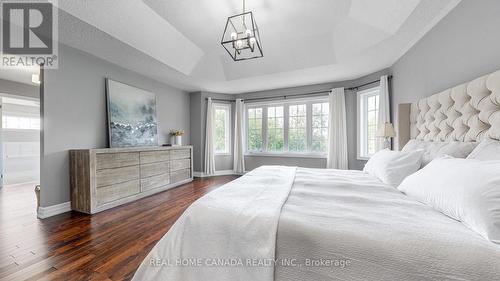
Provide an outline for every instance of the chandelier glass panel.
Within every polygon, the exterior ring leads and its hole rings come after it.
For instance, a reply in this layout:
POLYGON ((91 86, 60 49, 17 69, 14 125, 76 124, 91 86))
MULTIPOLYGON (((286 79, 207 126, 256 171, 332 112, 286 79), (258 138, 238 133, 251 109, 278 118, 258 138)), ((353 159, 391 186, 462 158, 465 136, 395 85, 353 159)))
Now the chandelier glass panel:
POLYGON ((243 13, 231 16, 227 20, 221 43, 226 50, 235 62, 236 61, 251 59, 263 57, 262 47, 260 37, 259 30, 252 12, 245 12, 245 4, 243 0, 243 13))

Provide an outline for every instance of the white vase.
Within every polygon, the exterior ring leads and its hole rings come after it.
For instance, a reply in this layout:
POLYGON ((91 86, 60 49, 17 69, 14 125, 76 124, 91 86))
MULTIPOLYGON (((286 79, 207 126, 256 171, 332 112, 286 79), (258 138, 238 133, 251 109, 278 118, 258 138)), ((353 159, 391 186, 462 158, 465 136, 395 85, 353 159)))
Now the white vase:
POLYGON ((174 137, 175 143, 176 146, 181 146, 182 144, 182 136, 176 136, 174 137))

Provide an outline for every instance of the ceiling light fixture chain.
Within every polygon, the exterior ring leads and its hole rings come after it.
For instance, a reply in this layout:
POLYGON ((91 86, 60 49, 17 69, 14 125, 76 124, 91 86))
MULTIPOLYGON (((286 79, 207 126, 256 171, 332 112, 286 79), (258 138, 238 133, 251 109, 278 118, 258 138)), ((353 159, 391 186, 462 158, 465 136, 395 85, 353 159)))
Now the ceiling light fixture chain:
MULTIPOLYGON (((243 9, 242 10, 244 15, 245 13, 245 0, 242 1, 243 5, 243 9)), ((245 28, 246 30, 245 17, 243 17, 243 18, 243 25, 245 28)))

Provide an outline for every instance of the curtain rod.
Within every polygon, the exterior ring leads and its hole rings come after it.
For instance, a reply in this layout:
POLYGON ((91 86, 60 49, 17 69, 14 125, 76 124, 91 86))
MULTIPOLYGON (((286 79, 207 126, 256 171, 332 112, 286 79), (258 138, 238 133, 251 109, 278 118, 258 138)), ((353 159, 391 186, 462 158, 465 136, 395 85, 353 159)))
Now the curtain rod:
MULTIPOLYGON (((375 83, 379 83, 380 81, 380 79, 376 80, 373 81, 369 82, 368 82, 364 84, 349 88, 346 88, 346 90, 351 90, 349 91, 358 90, 358 89, 375 83)), ((390 75, 388 76, 388 80, 392 79, 392 77, 394 76, 390 75)))
MULTIPOLYGON (((311 92, 307 93, 293 94, 278 96, 267 97, 255 98, 241 99, 244 101, 268 100, 271 99, 286 99, 290 97, 301 96, 310 96, 326 94, 331 92, 331 90, 325 90, 323 91, 319 91, 311 92)), ((345 88, 346 91, 353 91, 363 87, 368 86, 372 84, 379 83, 380 79, 365 83, 361 85, 355 86, 356 87, 345 88)), ((235 99, 222 99, 212 98, 213 102, 214 101, 235 102, 235 99)), ((387 79, 392 79, 392 75, 387 77, 389 78, 387 79)), ((208 100, 208 98, 205 99, 208 100)))

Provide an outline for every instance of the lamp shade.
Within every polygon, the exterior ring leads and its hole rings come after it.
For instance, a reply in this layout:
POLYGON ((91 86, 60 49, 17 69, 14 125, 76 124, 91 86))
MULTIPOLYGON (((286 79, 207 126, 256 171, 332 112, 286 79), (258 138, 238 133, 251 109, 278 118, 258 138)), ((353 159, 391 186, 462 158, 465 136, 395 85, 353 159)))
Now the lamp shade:
POLYGON ((397 136, 396 135, 396 133, 392 124, 388 122, 386 122, 378 129, 377 133, 377 137, 383 137, 388 138, 397 136))

